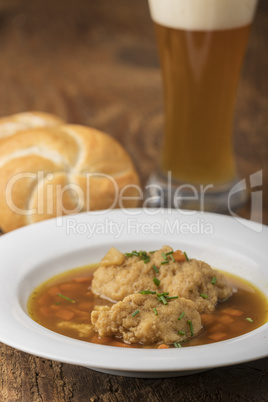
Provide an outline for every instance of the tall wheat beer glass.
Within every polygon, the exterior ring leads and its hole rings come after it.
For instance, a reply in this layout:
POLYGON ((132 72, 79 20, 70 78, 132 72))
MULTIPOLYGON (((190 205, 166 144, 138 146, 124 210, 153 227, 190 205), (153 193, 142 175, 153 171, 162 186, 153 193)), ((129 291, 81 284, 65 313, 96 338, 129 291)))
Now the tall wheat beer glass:
MULTIPOLYGON (((243 59, 254 14, 258 0, 149 0, 151 16, 154 22, 160 59, 164 90, 165 120, 164 134, 159 171, 150 179, 150 184, 157 183, 166 188, 171 184, 173 192, 180 187, 180 195, 185 194, 185 200, 193 202, 194 197, 189 197, 193 187, 204 194, 205 209, 226 209, 229 191, 237 181, 232 141, 232 130, 236 93, 243 59)), ((234 201, 237 205, 243 201, 244 194, 237 194, 234 201)), ((195 195, 195 205, 200 201, 195 195)))

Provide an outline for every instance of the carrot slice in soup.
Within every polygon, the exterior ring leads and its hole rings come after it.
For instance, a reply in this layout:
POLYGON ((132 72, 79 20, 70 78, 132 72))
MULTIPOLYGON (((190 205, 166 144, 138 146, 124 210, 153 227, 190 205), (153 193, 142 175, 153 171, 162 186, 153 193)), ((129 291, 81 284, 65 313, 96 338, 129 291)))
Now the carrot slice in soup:
POLYGON ((176 250, 172 255, 176 262, 182 262, 186 261, 186 257, 184 253, 180 250, 176 250))
POLYGON ((73 312, 66 309, 60 308, 57 312, 56 310, 55 316, 56 316, 61 319, 64 320, 68 321, 72 319, 73 318, 75 314, 73 312))

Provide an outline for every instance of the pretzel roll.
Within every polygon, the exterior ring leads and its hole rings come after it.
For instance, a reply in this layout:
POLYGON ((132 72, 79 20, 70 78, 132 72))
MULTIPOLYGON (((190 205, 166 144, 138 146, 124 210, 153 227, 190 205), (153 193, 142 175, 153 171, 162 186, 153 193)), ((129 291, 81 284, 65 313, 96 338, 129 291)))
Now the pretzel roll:
POLYGON ((43 112, 31 111, 33 112, 24 112, 0 118, 0 140, 5 137, 12 135, 17 132, 32 128, 41 127, 51 127, 65 123, 60 118, 51 114, 43 112))
POLYGON ((139 179, 130 157, 119 143, 111 137, 93 128, 75 125, 62 125, 57 127, 32 129, 16 133, 0 141, 0 228, 6 232, 31 223, 54 217, 84 211, 106 209, 118 207, 134 207, 138 206, 139 184, 139 179))

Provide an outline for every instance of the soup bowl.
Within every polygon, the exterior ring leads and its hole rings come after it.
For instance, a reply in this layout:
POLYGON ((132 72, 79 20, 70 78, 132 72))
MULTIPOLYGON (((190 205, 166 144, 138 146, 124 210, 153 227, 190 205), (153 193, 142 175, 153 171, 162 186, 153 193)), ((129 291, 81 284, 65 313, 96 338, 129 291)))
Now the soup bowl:
POLYGON ((206 261, 212 266, 223 271, 232 273, 247 280, 257 287, 268 297, 268 262, 267 251, 268 227, 241 219, 209 213, 162 209, 128 209, 130 210, 99 211, 74 215, 48 220, 13 231, 0 237, 1 272, 0 293, 0 341, 8 345, 28 353, 45 358, 65 363, 78 365, 102 372, 119 375, 137 377, 168 377, 190 374, 217 367, 231 365, 265 357, 268 353, 268 323, 244 335, 224 341, 205 345, 174 349, 135 349, 95 344, 74 339, 58 334, 43 327, 31 319, 27 310, 27 302, 34 288, 53 276, 73 268, 99 262, 112 245, 123 252, 136 249, 150 250, 160 248, 165 245, 186 250, 191 257, 206 261))

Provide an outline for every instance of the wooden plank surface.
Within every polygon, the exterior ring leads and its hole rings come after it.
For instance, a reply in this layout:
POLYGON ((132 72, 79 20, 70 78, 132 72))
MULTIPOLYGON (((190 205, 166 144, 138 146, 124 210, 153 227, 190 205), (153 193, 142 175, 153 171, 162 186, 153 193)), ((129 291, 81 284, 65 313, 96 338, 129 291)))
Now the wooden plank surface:
MULTIPOLYGON (((119 140, 132 156, 144 184, 157 163, 163 120, 163 109, 161 80, 153 29, 146 0, 100 0, 96 1, 90 0, 38 0, 1 0, 0 5, 0 47, 1 51, 0 76, 0 116, 27 110, 42 110, 58 114, 69 122, 90 125, 107 132, 119 140)), ((101 374, 85 368, 59 363, 35 357, 6 346, 0 345, 0 400, 7 401, 153 401, 264 401, 268 399, 268 359, 261 360, 231 367, 220 368, 187 377, 164 379, 132 379, 101 374)), ((268 1, 261 0, 251 35, 239 89, 235 121, 235 149, 240 175, 246 178, 251 174, 262 169, 264 198, 263 221, 268 225, 268 82, 267 78, 268 64, 267 46, 268 28, 268 1)), ((239 214, 249 218, 251 205, 247 205, 239 214)))

